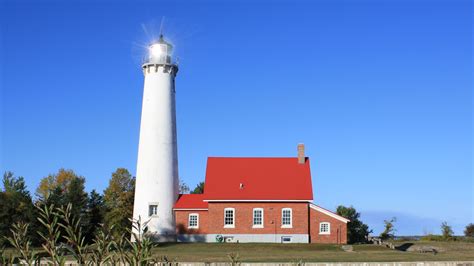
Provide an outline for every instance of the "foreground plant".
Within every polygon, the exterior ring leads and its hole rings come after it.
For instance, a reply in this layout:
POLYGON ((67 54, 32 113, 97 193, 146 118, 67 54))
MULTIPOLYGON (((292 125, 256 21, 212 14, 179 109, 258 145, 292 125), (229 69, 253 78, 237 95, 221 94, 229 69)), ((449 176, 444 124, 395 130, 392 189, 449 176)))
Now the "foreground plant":
POLYGON ((171 259, 167 256, 156 256, 158 257, 154 257, 150 262, 151 265, 166 266, 170 266, 179 265, 177 261, 176 263, 176 259, 171 259))
POLYGON ((61 237, 61 227, 59 221, 60 215, 55 208, 53 204, 49 206, 45 205, 42 207, 38 206, 39 214, 38 221, 43 225, 46 230, 46 234, 40 231, 37 232, 43 240, 44 242, 42 246, 44 250, 49 256, 54 265, 65 265, 65 255, 60 246, 59 241, 61 237))
POLYGON ((240 257, 238 253, 231 253, 227 254, 227 255, 230 261, 232 266, 240 265, 241 264, 240 260, 239 256, 240 257))
POLYGON ((59 223, 59 226, 65 230, 65 234, 64 239, 68 242, 65 246, 72 254, 75 259, 79 265, 84 265, 87 260, 87 252, 88 246, 85 242, 85 237, 82 232, 81 223, 81 219, 73 216, 72 213, 72 204, 68 204, 65 208, 63 207, 58 209, 58 213, 62 219, 62 222, 59 223))
POLYGON ((100 230, 96 233, 93 244, 90 249, 91 255, 91 261, 89 261, 89 264, 94 265, 101 265, 110 261, 112 265, 116 264, 112 259, 112 255, 111 251, 114 246, 114 244, 110 230, 104 225, 102 225, 100 230))
POLYGON ((121 238, 116 241, 113 241, 113 245, 114 249, 113 253, 111 257, 111 264, 114 265, 127 265, 129 259, 128 258, 128 250, 127 252, 128 245, 126 240, 126 236, 124 233, 121 238))
POLYGON ((38 257, 36 253, 32 251, 31 246, 31 240, 28 233, 29 224, 22 222, 15 223, 10 230, 13 236, 6 238, 9 242, 16 250, 20 254, 19 258, 21 262, 26 264, 30 266, 36 263, 38 257))
POLYGON ((132 219, 132 229, 127 228, 128 233, 131 235, 131 239, 125 238, 131 251, 127 255, 127 261, 132 265, 146 265, 152 260, 151 253, 152 248, 155 247, 155 243, 152 240, 151 235, 147 231, 147 225, 149 221, 143 222, 142 221, 140 216, 137 220, 132 219))
POLYGON ((13 265, 15 258, 11 253, 9 257, 8 257, 5 252, 5 247, 1 247, 0 250, 0 265, 13 265))

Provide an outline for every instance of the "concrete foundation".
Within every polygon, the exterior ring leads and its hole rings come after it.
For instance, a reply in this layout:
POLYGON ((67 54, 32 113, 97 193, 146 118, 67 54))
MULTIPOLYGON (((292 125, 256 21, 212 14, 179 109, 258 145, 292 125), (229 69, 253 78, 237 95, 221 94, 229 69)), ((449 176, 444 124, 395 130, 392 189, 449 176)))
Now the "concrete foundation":
POLYGON ((220 235, 224 238, 224 242, 252 243, 283 243, 285 239, 290 241, 286 243, 309 243, 309 235, 307 234, 181 234, 177 236, 178 242, 204 242, 213 243, 217 242, 216 237, 220 235))

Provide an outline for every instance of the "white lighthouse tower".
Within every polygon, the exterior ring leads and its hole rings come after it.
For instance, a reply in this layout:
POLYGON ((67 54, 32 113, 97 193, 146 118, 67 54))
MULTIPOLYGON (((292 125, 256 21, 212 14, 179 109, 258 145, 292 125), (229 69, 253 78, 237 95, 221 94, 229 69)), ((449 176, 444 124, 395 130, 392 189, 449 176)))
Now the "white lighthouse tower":
POLYGON ((175 224, 173 212, 173 207, 178 195, 177 133, 176 128, 175 95, 175 77, 178 70, 178 66, 171 61, 172 45, 165 41, 162 34, 159 41, 150 45, 148 58, 142 66, 144 75, 144 87, 141 120, 135 191, 133 218, 138 220, 139 216, 142 221, 148 221, 148 232, 153 233, 158 241, 176 241, 175 224))

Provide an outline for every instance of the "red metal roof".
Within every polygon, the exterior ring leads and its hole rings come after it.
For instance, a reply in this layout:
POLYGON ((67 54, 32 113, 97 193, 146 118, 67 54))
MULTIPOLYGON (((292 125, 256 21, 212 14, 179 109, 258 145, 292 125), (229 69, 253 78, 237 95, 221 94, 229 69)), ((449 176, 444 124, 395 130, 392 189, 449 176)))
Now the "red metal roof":
POLYGON ((207 209, 208 207, 208 203, 203 201, 204 197, 204 194, 180 194, 177 201, 175 204, 174 209, 207 209))
POLYGON ((231 200, 235 201, 242 200, 246 201, 253 200, 280 200, 284 201, 301 200, 306 200, 311 201, 313 198, 309 158, 307 158, 304 164, 298 164, 298 158, 242 158, 220 157, 209 157, 207 164, 204 200, 231 200))

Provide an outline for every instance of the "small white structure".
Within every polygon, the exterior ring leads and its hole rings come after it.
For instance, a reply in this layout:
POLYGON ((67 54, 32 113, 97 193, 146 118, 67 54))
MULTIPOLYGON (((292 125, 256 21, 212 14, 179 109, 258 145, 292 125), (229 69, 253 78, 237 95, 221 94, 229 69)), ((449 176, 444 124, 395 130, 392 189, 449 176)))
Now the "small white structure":
POLYGON ((178 70, 177 65, 172 63, 171 56, 172 48, 171 44, 167 43, 161 34, 159 41, 149 46, 149 57, 142 66, 144 75, 144 87, 138 155, 133 219, 137 219, 140 217, 142 221, 148 221, 148 232, 155 234, 157 241, 176 241, 175 224, 173 208, 178 196, 178 174, 175 99, 175 77, 178 70))

